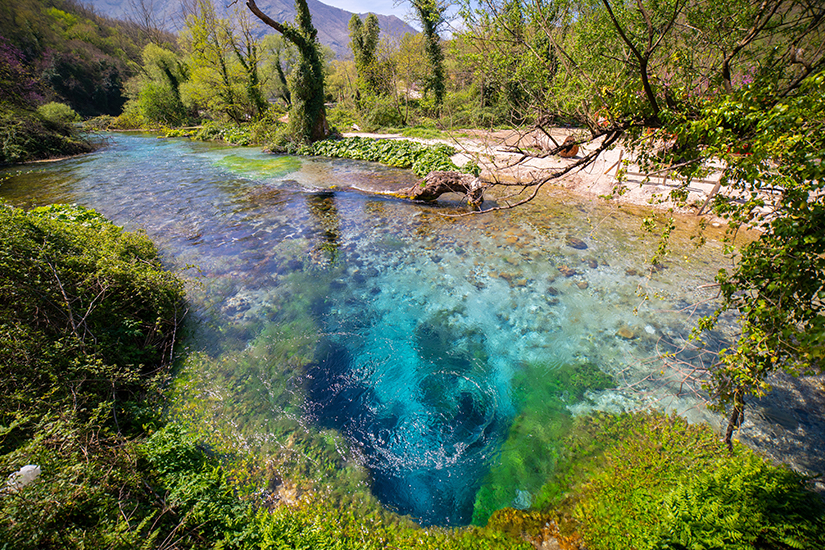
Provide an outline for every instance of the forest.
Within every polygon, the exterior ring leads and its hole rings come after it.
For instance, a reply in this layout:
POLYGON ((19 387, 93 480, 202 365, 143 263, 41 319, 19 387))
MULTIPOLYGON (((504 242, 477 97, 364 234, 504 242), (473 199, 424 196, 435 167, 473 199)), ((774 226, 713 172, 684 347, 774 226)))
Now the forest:
MULTIPOLYGON (((478 174, 478 165, 454 166, 446 149, 341 136, 354 130, 419 138, 441 138, 503 129, 548 136, 542 144, 517 150, 525 158, 555 157, 571 144, 554 141, 551 129, 564 127, 586 154, 519 185, 521 195, 506 208, 529 208, 537 194, 617 145, 623 147, 648 174, 666 169, 676 183, 666 198, 686 207, 689 186, 718 166, 725 167, 708 209, 726 224, 727 268, 718 271, 715 307, 697 321, 691 338, 699 345, 726 314, 738 317, 738 335, 705 372, 708 406, 724 416, 723 434, 660 413, 592 414, 553 428, 564 445, 553 451, 556 468, 533 507, 484 510, 466 528, 425 528, 380 506, 368 494, 334 498, 317 486, 294 506, 276 502, 260 489, 267 477, 254 455, 240 456, 204 445, 197 434, 163 411, 186 302, 181 281, 162 267, 158 251, 144 234, 124 231, 90 209, 66 205, 24 210, 0 203, 0 393, 0 474, 11 477, 0 493, 0 548, 538 548, 551 539, 564 548, 819 548, 825 546, 825 505, 805 476, 767 461, 734 440, 750 401, 768 394, 776 374, 822 375, 825 334, 825 6, 810 0, 652 0, 470 1, 409 0, 420 33, 386 37, 372 14, 350 20, 351 58, 339 59, 319 41, 306 0, 296 0, 295 22, 276 22, 253 0, 222 6, 212 0, 183 0, 180 32, 165 31, 138 0, 131 21, 112 20, 73 0, 19 0, 0 4, 0 166, 89 153, 103 131, 142 130, 165 136, 255 146, 271 152, 374 160, 414 170, 420 179, 436 169, 478 174), (42 479, 30 483, 15 472, 28 463, 43 466, 42 479), (735 237, 748 229, 759 233, 750 243, 734 248, 735 237)), ((651 253, 651 271, 666 258, 675 213, 661 208, 644 222, 660 239, 651 253)), ((321 437, 306 443, 311 464, 325 466, 336 460, 321 437)), ((574 395, 586 392, 575 371, 563 373, 564 384, 574 395)), ((620 170, 614 198, 625 192, 620 170)), ((485 193, 507 184, 488 180, 485 193)), ((485 216, 484 206, 465 215, 485 216)))

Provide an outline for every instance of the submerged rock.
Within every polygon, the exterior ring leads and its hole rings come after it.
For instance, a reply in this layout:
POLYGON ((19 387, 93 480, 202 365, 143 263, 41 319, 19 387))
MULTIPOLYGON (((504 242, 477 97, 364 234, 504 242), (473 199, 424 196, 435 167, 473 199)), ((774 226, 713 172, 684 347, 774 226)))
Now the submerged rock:
POLYGON ((618 329, 616 335, 619 337, 624 339, 629 340, 636 338, 636 334, 629 326, 625 325, 618 329))
POLYGON ((578 271, 575 270, 566 265, 562 265, 558 267, 558 269, 561 274, 566 277, 571 277, 578 274, 578 271))

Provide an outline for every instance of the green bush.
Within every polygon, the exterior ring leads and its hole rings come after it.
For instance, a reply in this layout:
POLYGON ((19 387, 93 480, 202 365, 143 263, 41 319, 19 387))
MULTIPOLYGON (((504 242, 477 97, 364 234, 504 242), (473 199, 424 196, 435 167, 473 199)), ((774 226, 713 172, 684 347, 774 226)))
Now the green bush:
POLYGON ((364 131, 372 132, 382 128, 401 126, 405 123, 403 114, 393 98, 389 96, 370 96, 362 100, 361 126, 364 131))
POLYGON ((340 132, 353 131, 353 126, 357 123, 356 114, 339 103, 327 111, 327 119, 330 126, 340 132))
POLYGON ((5 425, 24 414, 40 415, 65 405, 81 418, 91 415, 100 403, 110 403, 116 416, 118 407, 142 390, 146 380, 167 360, 175 327, 182 315, 182 282, 161 268, 157 251, 145 235, 125 232, 93 211, 79 207, 52 206, 28 212, 0 204, 0 361, 6 375, 0 379, 0 424, 5 425))
POLYGON ((56 125, 47 122, 35 111, 5 103, 0 103, 0 165, 26 162, 36 160, 82 154, 92 150, 91 145, 75 135, 74 129, 66 125, 56 125))
POLYGON ((66 126, 80 121, 80 116, 69 106, 65 104, 56 102, 51 102, 40 106, 37 110, 39 114, 48 122, 57 126, 66 126))
POLYGON ((757 456, 748 454, 737 460, 725 460, 714 470, 698 472, 679 483, 664 499, 662 504, 663 512, 658 548, 671 548, 748 550, 752 548, 821 548, 825 543, 825 515, 822 501, 804 489, 799 476, 786 469, 772 466, 757 456))
POLYGON ((639 414, 616 417, 602 416, 594 433, 604 451, 590 467, 595 472, 581 488, 574 514, 588 547, 597 550, 687 548, 698 550, 716 548, 825 548, 825 510, 818 495, 804 489, 804 478, 782 467, 772 466, 749 450, 738 445, 731 455, 707 425, 690 425, 681 418, 650 414, 639 414))
POLYGON ((228 123, 221 123, 213 121, 208 121, 197 131, 191 136, 195 139, 206 141, 213 141, 220 140, 231 144, 243 146, 251 145, 255 142, 253 138, 253 128, 249 125, 240 125, 228 123))
POLYGON ((110 123, 109 128, 121 130, 148 128, 150 124, 143 114, 140 104, 137 100, 129 100, 124 106, 122 113, 118 116, 110 123))
POLYGON ((139 450, 143 426, 154 421, 154 413, 146 405, 145 395, 156 395, 158 379, 168 365, 171 345, 182 311, 183 283, 161 267, 157 251, 145 235, 125 232, 92 210, 70 206, 51 206, 26 212, 0 203, 0 379, 0 480, 27 464, 39 464, 43 473, 34 483, 15 491, 0 490, 0 548, 18 549, 65 548, 151 548, 175 533, 181 518, 191 515, 182 503, 166 504, 161 496, 172 488, 161 475, 159 479, 139 450))

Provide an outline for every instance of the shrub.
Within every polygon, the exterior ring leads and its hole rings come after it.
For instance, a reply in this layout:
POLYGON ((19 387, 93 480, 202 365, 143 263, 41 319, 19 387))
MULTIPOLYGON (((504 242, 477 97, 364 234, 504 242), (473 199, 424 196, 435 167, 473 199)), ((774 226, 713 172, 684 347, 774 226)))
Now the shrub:
POLYGON ((47 122, 59 127, 62 126, 67 126, 80 121, 80 116, 69 106, 65 104, 56 102, 51 102, 40 106, 37 110, 41 117, 43 117, 47 122))
POLYGON ((370 96, 362 100, 362 112, 361 117, 362 125, 362 129, 369 132, 375 131, 381 128, 401 126, 405 123, 404 117, 393 98, 389 96, 370 96))
POLYGON ((92 210, 79 207, 51 206, 29 212, 0 205, 0 357, 5 375, 0 381, 0 424, 5 424, 23 413, 39 415, 56 407, 71 406, 73 414, 89 416, 102 401, 113 406, 139 392, 145 381, 163 363, 173 339, 173 332, 181 314, 182 283, 161 268, 157 251, 145 235, 125 232, 92 210))
POLYGON ((596 459, 593 468, 596 472, 583 487, 574 513, 588 547, 598 550, 681 548, 701 549, 722 548, 821 548, 825 543, 825 510, 817 495, 803 488, 804 478, 784 468, 771 465, 748 449, 737 447, 731 455, 707 425, 689 425, 684 419, 653 414, 638 414, 615 417, 602 417, 595 436, 607 450, 596 459))
POLYGON ((76 136, 73 128, 66 125, 55 125, 47 122, 35 111, 7 104, 0 104, 0 165, 26 162, 34 160, 74 155, 88 152, 93 148, 90 144, 76 136))

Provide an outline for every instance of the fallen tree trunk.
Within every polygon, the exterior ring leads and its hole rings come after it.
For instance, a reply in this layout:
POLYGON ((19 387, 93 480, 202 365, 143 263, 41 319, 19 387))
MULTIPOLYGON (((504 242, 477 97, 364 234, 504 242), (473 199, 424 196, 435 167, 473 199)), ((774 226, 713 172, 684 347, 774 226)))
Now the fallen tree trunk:
POLYGON ((433 171, 427 175, 423 182, 410 188, 402 194, 413 200, 434 201, 445 193, 457 193, 464 194, 470 206, 478 210, 483 202, 483 193, 485 186, 478 177, 453 171, 433 171))

